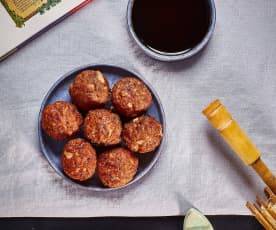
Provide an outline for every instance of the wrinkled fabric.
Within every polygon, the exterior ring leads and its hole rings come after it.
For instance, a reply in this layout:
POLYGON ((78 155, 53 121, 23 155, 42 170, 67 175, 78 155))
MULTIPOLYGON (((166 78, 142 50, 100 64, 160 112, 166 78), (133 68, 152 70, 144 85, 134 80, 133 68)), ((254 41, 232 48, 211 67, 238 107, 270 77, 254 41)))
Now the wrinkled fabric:
POLYGON ((126 26, 126 14, 127 0, 94 0, 94 1, 29 44, 24 48, 0 64, 0 216, 10 217, 21 216, 83 217, 90 216, 144 216, 177 215, 190 206, 195 206, 206 214, 250 214, 245 205, 247 200, 253 201, 256 194, 262 194, 264 184, 250 167, 246 167, 224 142, 201 113, 202 109, 215 99, 219 97, 261 151, 263 159, 272 170, 276 172, 276 22, 276 1, 272 0, 260 1, 256 0, 248 1, 216 0, 217 20, 215 32, 207 47, 198 55, 188 60, 175 63, 167 63, 156 61, 146 56, 129 37, 126 26), (40 151, 37 134, 37 120, 41 103, 48 90, 58 78, 75 67, 89 63, 114 64, 128 68, 141 74, 153 85, 160 97, 166 114, 167 126, 167 145, 153 170, 137 185, 119 191, 102 193, 83 190, 71 185, 56 174, 40 151))

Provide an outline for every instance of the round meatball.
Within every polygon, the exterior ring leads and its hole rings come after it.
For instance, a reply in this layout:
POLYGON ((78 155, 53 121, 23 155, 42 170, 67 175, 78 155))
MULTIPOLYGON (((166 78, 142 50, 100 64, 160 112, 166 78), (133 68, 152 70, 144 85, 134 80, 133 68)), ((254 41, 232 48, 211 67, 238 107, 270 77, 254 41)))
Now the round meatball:
POLYGON ((104 185, 111 188, 120 187, 127 184, 132 180, 135 175, 137 171, 139 161, 137 157, 133 153, 127 149, 120 147, 105 152, 100 155, 98 159, 98 170, 97 168, 99 178, 104 185))
POLYGON ((130 122, 125 124, 123 132, 123 139, 128 148, 132 151, 142 153, 142 154, 150 152, 156 149, 160 144, 162 137, 162 125, 154 118, 150 116, 143 116, 136 118, 131 121, 130 122))
POLYGON ((85 119, 84 124, 84 133, 85 137, 91 141, 93 143, 100 145, 108 146, 111 145, 115 145, 121 142, 122 124, 120 119, 118 115, 109 111, 105 109, 95 109, 97 110, 93 110, 89 111, 85 119))
POLYGON ((43 129, 47 135, 56 140, 63 140, 68 138, 72 136, 78 132, 83 122, 83 120, 82 116, 78 111, 75 105, 72 104, 64 101, 58 101, 53 104, 48 105, 43 111, 42 113, 42 117, 41 124, 43 129))
POLYGON ((72 99, 73 103, 77 105, 80 110, 84 111, 88 111, 89 109, 102 107, 106 103, 108 102, 110 93, 109 85, 106 79, 100 71, 89 70, 85 70, 79 73, 71 84, 69 89, 69 93, 72 99))
POLYGON ((78 139, 73 139, 68 142, 64 147, 62 155, 62 166, 64 171, 66 175, 72 179, 80 181, 84 181, 90 178, 94 175, 96 168, 96 152, 90 143, 81 138, 76 138, 78 139))
POLYGON ((152 96, 145 84, 136 78, 127 77, 122 79, 116 83, 112 90, 112 100, 115 108, 118 112, 124 116, 129 117, 134 117, 141 114, 142 113, 147 110, 150 105, 152 100, 152 96))

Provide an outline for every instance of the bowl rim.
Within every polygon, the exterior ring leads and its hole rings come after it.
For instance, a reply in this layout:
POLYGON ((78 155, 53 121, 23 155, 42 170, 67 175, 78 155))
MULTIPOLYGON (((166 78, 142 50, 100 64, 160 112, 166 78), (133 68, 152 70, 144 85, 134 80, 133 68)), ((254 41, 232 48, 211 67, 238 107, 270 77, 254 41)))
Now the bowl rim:
POLYGON ((184 60, 189 58, 195 55, 201 51, 207 44, 211 38, 213 34, 215 28, 216 20, 216 11, 215 4, 214 0, 205 0, 209 3, 210 17, 210 24, 208 28, 208 30, 206 34, 200 43, 198 43, 195 47, 188 51, 184 53, 178 54, 163 54, 155 52, 144 45, 140 40, 136 34, 133 27, 132 18, 132 11, 135 0, 129 0, 127 7, 127 13, 126 17, 127 19, 127 25, 128 31, 130 35, 135 42, 144 52, 145 53, 152 58, 161 61, 170 62, 184 60))
POLYGON ((143 77, 135 71, 129 69, 121 66, 110 64, 96 64, 92 63, 92 64, 83 65, 75 68, 61 76, 50 88, 47 93, 44 97, 39 111, 38 118, 38 136, 40 149, 44 156, 47 160, 50 165, 59 176, 66 181, 75 186, 79 188, 84 190, 88 190, 96 192, 104 192, 121 190, 126 188, 138 182, 143 178, 150 172, 164 150, 167 140, 167 129, 165 112, 159 96, 155 90, 149 82, 143 77), (52 161, 48 155, 43 138, 43 134, 42 136, 43 131, 41 125, 42 113, 46 105, 49 98, 56 88, 59 85, 73 74, 86 69, 95 69, 100 68, 115 68, 124 71, 132 73, 134 77, 139 79, 146 84, 146 85, 150 90, 154 96, 160 109, 160 112, 162 120, 163 136, 161 142, 156 151, 156 154, 152 160, 146 168, 138 175, 131 181, 127 184, 123 186, 115 188, 86 186, 77 183, 66 176, 60 172, 60 171, 52 161))

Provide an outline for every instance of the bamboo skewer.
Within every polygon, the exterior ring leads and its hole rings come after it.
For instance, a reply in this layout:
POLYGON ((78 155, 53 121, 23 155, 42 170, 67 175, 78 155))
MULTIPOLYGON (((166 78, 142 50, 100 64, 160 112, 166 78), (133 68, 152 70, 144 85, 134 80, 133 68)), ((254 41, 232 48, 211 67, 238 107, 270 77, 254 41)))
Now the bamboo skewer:
POLYGON ((246 165, 250 165, 273 192, 276 193, 276 178, 267 166, 261 159, 260 152, 240 127, 238 123, 233 119, 231 115, 228 111, 219 100, 216 100, 203 110, 203 114, 207 117, 209 121, 219 132, 224 139, 241 159, 246 165))

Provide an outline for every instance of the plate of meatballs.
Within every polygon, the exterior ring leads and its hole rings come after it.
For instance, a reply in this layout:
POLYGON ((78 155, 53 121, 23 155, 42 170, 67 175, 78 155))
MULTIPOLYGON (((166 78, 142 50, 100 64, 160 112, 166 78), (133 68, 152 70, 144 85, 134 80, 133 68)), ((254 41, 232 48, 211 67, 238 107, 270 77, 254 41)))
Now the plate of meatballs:
POLYGON ((96 191, 105 191, 121 189, 136 182, 149 172, 156 162, 164 146, 166 133, 166 127, 164 111, 158 96, 149 83, 138 74, 120 67, 109 65, 88 65, 77 68, 61 77, 51 88, 42 102, 38 122, 38 131, 40 146, 42 151, 49 163, 59 175, 68 181, 80 187, 96 191))

